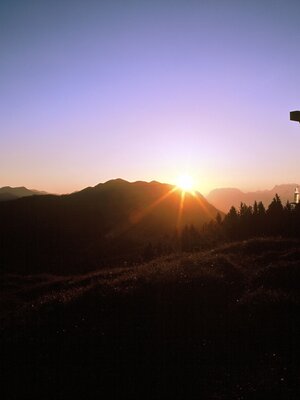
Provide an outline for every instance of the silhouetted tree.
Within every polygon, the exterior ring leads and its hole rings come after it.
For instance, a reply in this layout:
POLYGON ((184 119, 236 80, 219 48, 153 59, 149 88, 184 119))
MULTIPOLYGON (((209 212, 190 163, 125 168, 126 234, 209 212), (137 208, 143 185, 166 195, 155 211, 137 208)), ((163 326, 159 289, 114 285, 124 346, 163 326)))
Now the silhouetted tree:
POLYGON ((240 237, 247 237, 251 236, 252 232, 252 225, 251 221, 252 213, 252 208, 251 206, 247 206, 245 203, 241 203, 239 213, 239 229, 240 237))
POLYGON ((257 201, 255 201, 253 205, 253 216, 258 216, 259 212, 257 201))
POLYGON ((266 214, 266 210, 263 203, 262 202, 261 200, 258 204, 258 215, 263 216, 267 215, 266 214))
POLYGON ((293 213, 292 205, 291 205, 289 201, 287 201, 286 204, 283 209, 283 234, 286 236, 294 236, 295 234, 295 224, 294 226, 295 219, 293 213))
POLYGON ((216 221, 218 225, 221 225, 222 221, 222 218, 220 213, 218 212, 216 217, 216 221))
POLYGON ((195 227, 194 228, 194 224, 189 226, 185 226, 181 234, 181 249, 184 251, 192 251, 199 248, 200 242, 200 238, 199 233, 195 227))
POLYGON ((268 233, 274 235, 282 234, 283 232, 283 216, 284 218, 283 210, 283 206, 279 196, 276 194, 269 206, 267 210, 268 233))
POLYGON ((228 239, 236 239, 238 236, 239 221, 239 217, 236 209, 233 205, 230 210, 223 220, 224 233, 228 239))

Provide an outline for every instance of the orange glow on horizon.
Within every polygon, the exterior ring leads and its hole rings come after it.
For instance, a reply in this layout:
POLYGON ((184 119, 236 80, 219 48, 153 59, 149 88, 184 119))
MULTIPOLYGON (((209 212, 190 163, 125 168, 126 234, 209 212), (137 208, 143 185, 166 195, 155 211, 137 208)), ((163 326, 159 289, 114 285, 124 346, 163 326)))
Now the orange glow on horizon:
POLYGON ((177 188, 178 188, 184 192, 188 192, 192 193, 194 191, 195 187, 195 183, 193 178, 189 175, 185 174, 182 174, 178 176, 176 180, 176 184, 177 188))
POLYGON ((213 219, 214 218, 214 214, 210 211, 209 211, 207 207, 204 203, 202 197, 197 194, 196 192, 192 192, 193 197, 195 198, 200 206, 209 217, 213 219))
POLYGON ((180 190, 180 196, 178 196, 178 209, 177 218, 174 225, 179 232, 182 227, 182 222, 185 203, 187 196, 192 197, 196 200, 199 206, 204 212, 207 215, 211 218, 215 217, 209 209, 203 200, 202 196, 194 190, 184 190, 178 186, 174 186, 166 193, 160 197, 148 206, 141 210, 134 212, 130 217, 128 223, 118 228, 111 231, 108 235, 114 237, 118 236, 131 229, 135 225, 139 223, 154 209, 176 191, 180 190))
POLYGON ((176 188, 177 187, 173 188, 165 194, 159 198, 150 205, 145 209, 134 214, 130 219, 132 224, 136 224, 148 214, 159 204, 172 194, 176 189, 176 188))

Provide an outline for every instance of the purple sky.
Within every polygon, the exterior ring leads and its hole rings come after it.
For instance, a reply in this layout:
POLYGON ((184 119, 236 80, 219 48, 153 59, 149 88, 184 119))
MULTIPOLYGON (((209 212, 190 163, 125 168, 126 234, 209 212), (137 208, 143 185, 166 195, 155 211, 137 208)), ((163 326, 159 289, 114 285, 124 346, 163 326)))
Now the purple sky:
POLYGON ((238 187, 244 190, 271 188, 276 183, 300 182, 300 125, 289 121, 289 110, 300 109, 300 1, 204 1, 122 0, 118 1, 64 0, 1 0, 0 6, 0 185, 24 186, 54 192, 69 192, 117 177, 129 180, 154 180, 173 183, 180 173, 192 174, 203 194, 216 187, 238 187))

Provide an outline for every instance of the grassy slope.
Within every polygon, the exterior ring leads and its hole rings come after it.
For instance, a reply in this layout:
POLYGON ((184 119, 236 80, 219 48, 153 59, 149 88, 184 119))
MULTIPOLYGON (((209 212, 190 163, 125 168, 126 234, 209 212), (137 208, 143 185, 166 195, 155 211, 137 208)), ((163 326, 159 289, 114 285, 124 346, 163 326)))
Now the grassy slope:
POLYGON ((99 396, 108 390, 113 398, 120 398, 125 393, 131 397, 162 398, 170 394, 190 398, 225 399, 270 398, 299 399, 300 350, 298 326, 300 317, 300 241, 273 239, 256 239, 251 241, 229 244, 209 252, 169 256, 137 267, 98 271, 87 275, 62 277, 47 275, 22 276, 4 275, 1 282, 2 299, 0 303, 3 377, 15 377, 17 385, 11 387, 10 398, 38 395, 58 399, 77 394, 86 397, 88 393, 99 396))

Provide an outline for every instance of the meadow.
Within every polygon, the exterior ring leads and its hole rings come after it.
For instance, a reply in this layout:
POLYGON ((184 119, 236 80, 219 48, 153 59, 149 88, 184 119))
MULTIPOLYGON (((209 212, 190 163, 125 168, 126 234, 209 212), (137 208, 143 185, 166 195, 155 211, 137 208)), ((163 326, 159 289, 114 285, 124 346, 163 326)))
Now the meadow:
POLYGON ((300 241, 296 239, 272 238, 257 238, 220 245, 215 249, 196 252, 182 252, 158 258, 147 263, 119 268, 105 268, 84 274, 64 275, 38 274, 30 275, 1 273, 1 374, 9 399, 45 398, 62 399, 75 397, 134 398, 158 398, 170 397, 216 399, 297 399, 300 393, 299 377, 300 267, 300 241))

